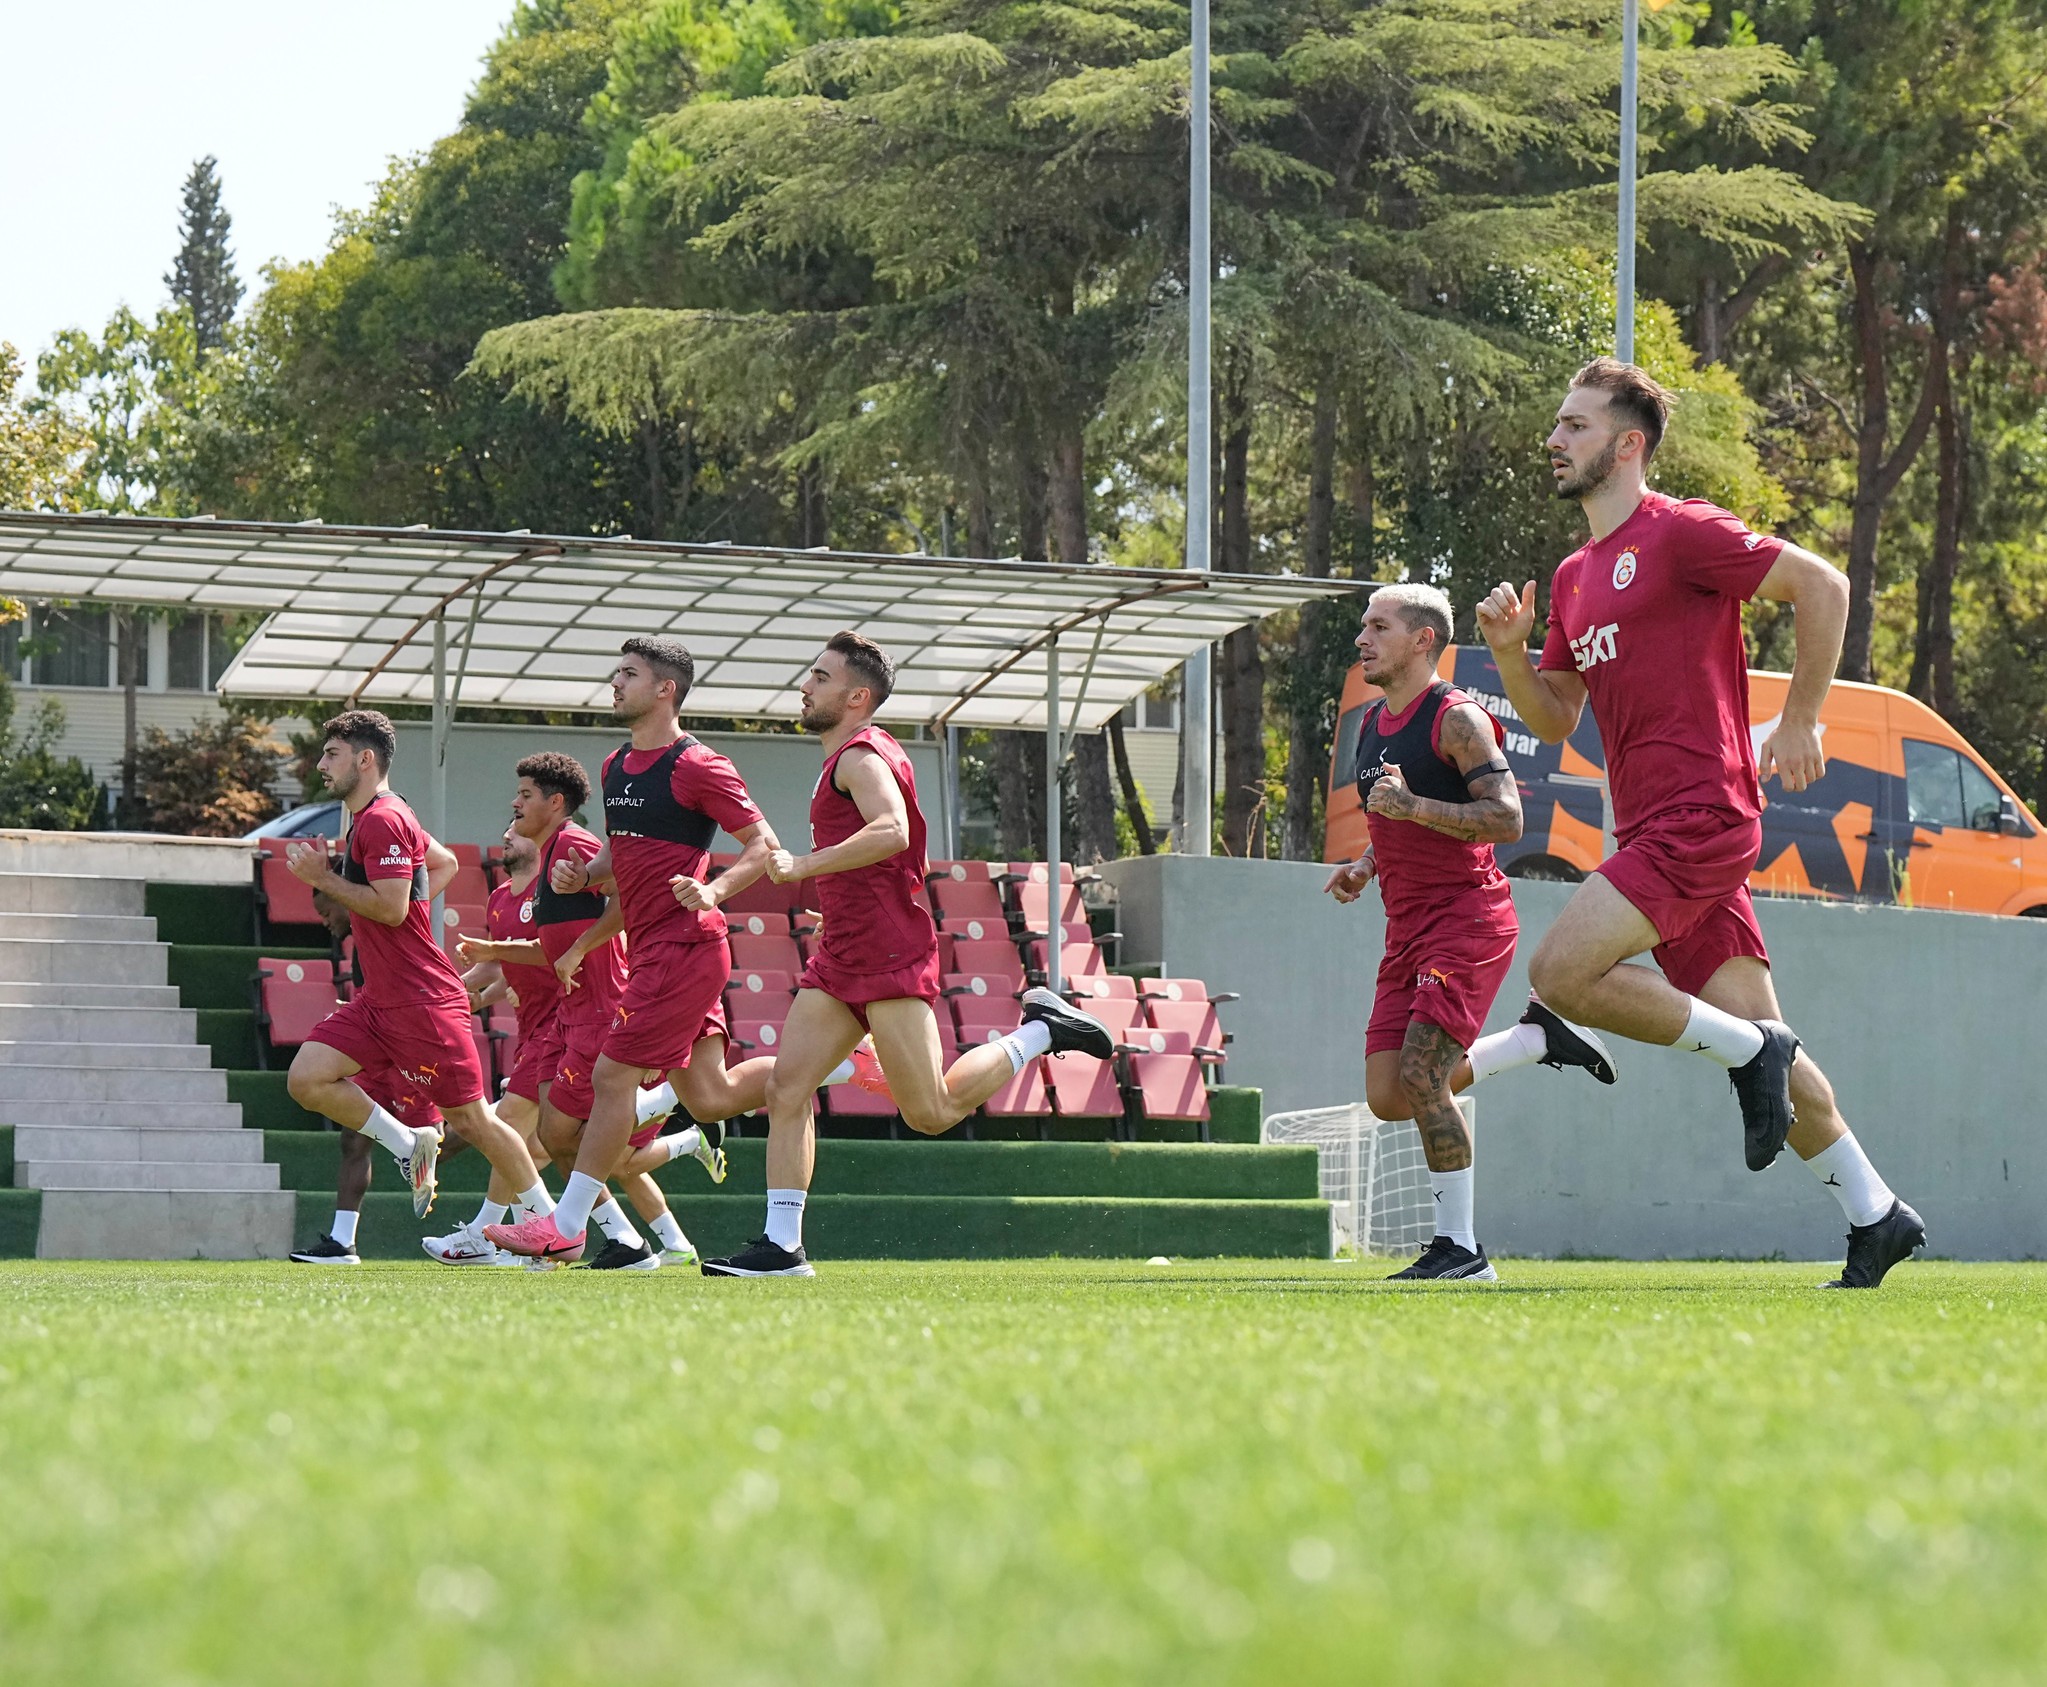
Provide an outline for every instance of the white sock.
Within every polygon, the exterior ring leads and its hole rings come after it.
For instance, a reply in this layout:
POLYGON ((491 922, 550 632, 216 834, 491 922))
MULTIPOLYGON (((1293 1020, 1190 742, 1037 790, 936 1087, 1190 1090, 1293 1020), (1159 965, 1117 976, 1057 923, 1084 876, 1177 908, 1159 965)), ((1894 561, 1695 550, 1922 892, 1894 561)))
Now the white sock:
POLYGON ((637 1091, 635 1107, 636 1123, 642 1127, 672 1113, 680 1103, 672 1084, 665 1081, 656 1087, 637 1091))
POLYGON ((623 1242, 630 1246, 643 1246, 644 1240, 615 1198, 608 1195, 593 1210, 591 1217, 608 1239, 623 1242))
POLYGON ((1517 1023, 1504 1030, 1475 1040, 1468 1053, 1474 1084, 1506 1071, 1537 1062, 1547 1051, 1546 1037, 1540 1025, 1517 1023))
POLYGON ((554 1211, 557 1227, 563 1236, 573 1236, 586 1231, 592 1210, 606 1196, 602 1182, 579 1171, 572 1171, 567 1181, 563 1196, 554 1211))
POLYGON ((555 1204, 543 1182, 537 1181, 533 1186, 516 1197, 516 1203, 523 1213, 536 1216, 543 1216, 555 1210, 555 1204))
POLYGON ((332 1238, 345 1246, 352 1246, 356 1239, 360 1212, 336 1209, 330 1231, 332 1238))
POLYGON ((840 1061, 823 1080, 825 1086, 850 1082, 856 1073, 853 1063, 850 1058, 840 1061))
POLYGON ((1022 1025, 1015 1031, 996 1040, 1010 1058, 1013 1073, 1020 1073, 1031 1060, 1041 1057, 1050 1051, 1052 1039, 1050 1026, 1042 1021, 1032 1021, 1022 1025))
POLYGON ((368 1119, 361 1128, 361 1132, 386 1149, 397 1159, 404 1160, 410 1156, 415 1145, 415 1132, 373 1101, 368 1119))
POLYGON ((1728 1014, 1696 998, 1692 998, 1689 1020, 1676 1046, 1686 1052, 1699 1053, 1724 1067, 1734 1068, 1745 1064, 1761 1051, 1764 1041, 1762 1032, 1754 1022, 1728 1014))
POLYGON ((1851 1130, 1804 1163, 1832 1191, 1852 1226, 1872 1224, 1888 1212, 1896 1197, 1872 1165, 1851 1130))
POLYGON ((802 1221, 807 1192, 799 1189, 769 1189, 768 1194, 766 1232, 768 1239, 777 1246, 793 1253, 802 1246, 802 1221))
POLYGON ((702 1129, 693 1125, 680 1132, 666 1135, 656 1139, 656 1145, 664 1148, 670 1161, 696 1152, 703 1142, 702 1129))
POLYGON ((664 1212, 659 1218, 651 1222, 650 1227, 663 1252, 690 1252, 690 1243, 671 1212, 664 1212))
POLYGON ((1468 1250, 1475 1251, 1477 1246, 1473 1218, 1475 1166, 1460 1170, 1443 1172, 1430 1170, 1429 1179, 1436 1206, 1435 1233, 1448 1237, 1468 1250))
POLYGON ((479 1232, 488 1224, 502 1224, 510 1214, 508 1205, 494 1202, 486 1198, 482 1203, 476 1216, 471 1222, 470 1228, 479 1232))

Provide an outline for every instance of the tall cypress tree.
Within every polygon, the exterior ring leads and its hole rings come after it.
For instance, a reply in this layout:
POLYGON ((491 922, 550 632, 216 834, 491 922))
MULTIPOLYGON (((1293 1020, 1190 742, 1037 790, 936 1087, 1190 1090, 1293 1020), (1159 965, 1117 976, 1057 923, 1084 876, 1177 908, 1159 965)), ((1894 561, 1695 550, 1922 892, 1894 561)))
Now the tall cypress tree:
POLYGON ((218 349, 244 290, 235 274, 227 241, 232 221, 221 205, 221 187, 215 158, 210 155, 195 162, 183 188, 182 243, 172 271, 164 277, 174 300, 188 306, 194 325, 199 350, 218 349))

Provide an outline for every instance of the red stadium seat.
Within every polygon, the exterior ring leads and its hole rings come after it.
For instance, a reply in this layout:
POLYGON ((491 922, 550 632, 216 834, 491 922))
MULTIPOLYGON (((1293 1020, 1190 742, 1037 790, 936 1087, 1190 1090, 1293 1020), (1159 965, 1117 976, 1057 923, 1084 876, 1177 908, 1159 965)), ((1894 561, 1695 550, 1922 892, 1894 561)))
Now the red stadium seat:
POLYGON ((257 1018, 266 1038, 257 1041, 259 1064, 267 1067, 267 1047, 294 1047, 305 1042, 312 1030, 341 1004, 336 992, 333 962, 326 960, 290 960, 264 957, 258 959, 257 994, 257 1018))
POLYGON ((769 912, 753 911, 743 914, 733 914, 728 917, 728 926, 732 935, 767 936, 786 936, 792 933, 792 916, 786 911, 769 912))
MULTIPOLYGON (((1013 886, 1023 927, 1027 932, 1043 933, 1049 929, 1051 898, 1049 885, 1041 882, 1023 882, 1013 886)), ((1068 921, 1086 925, 1086 915, 1078 886, 1069 884, 1064 887, 1061 902, 1062 917, 1068 921)))
POLYGON ((1136 1003, 1140 999, 1136 980, 1124 975, 1104 972, 1083 977, 1064 979, 1065 993, 1078 1001, 1089 1012, 1095 1012, 1093 1003, 1107 1001, 1125 1001, 1136 1003))
POLYGON ((822 1092, 829 1112, 834 1118, 871 1117, 894 1118, 898 1110, 893 1098, 877 1095, 850 1082, 826 1087, 822 1092))
POLYGON ((960 883, 971 881, 993 882, 996 868, 992 863, 980 860, 948 860, 934 859, 929 862, 926 883, 942 879, 960 883))
POLYGON ((1048 1062, 1051 1079, 1051 1096, 1059 1116, 1066 1118, 1106 1120, 1120 1124, 1126 1116, 1126 1100, 1118 1084, 1114 1063, 1079 1054, 1070 1053, 1048 1062))
MULTIPOLYGON (((1099 950, 1090 942, 1062 943, 1060 964, 1062 981, 1085 978, 1106 973, 1106 967, 1099 950)), ((1047 943, 1035 940, 1028 945, 1029 966, 1034 973, 1042 976, 1048 972, 1047 943)))
POLYGON ((1017 1028, 1021 1021, 1021 1008, 1013 995, 991 992, 984 995, 965 994, 949 997, 953 1020, 957 1027, 962 1046, 972 1045, 986 1040, 990 1034, 999 1036, 1017 1028))
POLYGON ((1008 927, 1007 916, 998 886, 988 880, 969 880, 937 879, 930 883, 936 913, 946 920, 981 919, 1000 926, 1005 933, 1008 927))
POLYGON ((795 977, 803 971, 803 958, 795 939, 788 935, 757 935, 735 930, 729 936, 733 972, 785 972, 795 977))
POLYGON ((737 916, 753 912, 789 914, 809 904, 802 900, 803 884, 777 884, 764 875, 721 905, 731 923, 737 916))
POLYGON ((786 1018, 788 1007, 797 990, 796 974, 787 970, 750 968, 744 971, 735 970, 727 986, 728 997, 746 1004, 749 1014, 758 1006, 760 1017, 772 1017, 779 1023, 786 1018), (775 1004, 771 1015, 768 1009, 770 1003, 775 1004))
MULTIPOLYGON (((1145 1117, 1153 1121, 1200 1122, 1204 1141, 1208 1136, 1209 1102, 1200 1059, 1182 1046, 1177 1051, 1132 1053, 1126 1057, 1129 1078, 1145 1117)), ((1173 1033, 1155 1032, 1155 1036, 1177 1045, 1185 1041, 1173 1033)))
POLYGON ((481 866, 464 863, 443 892, 444 900, 451 904, 486 906, 489 899, 491 886, 488 878, 481 866))
POLYGON ((1043 1068, 1046 1063, 1035 1059, 983 1104, 983 1112, 990 1117, 1047 1117, 1052 1110, 1043 1068))
POLYGON ((948 917, 939 921, 940 934, 973 941, 1010 941, 1010 934, 1006 918, 974 917, 948 917))
POLYGON ((463 867, 481 869, 484 859, 483 846, 473 843, 445 843, 444 845, 456 858, 463 867))
POLYGON ((1082 1010, 1101 1021, 1119 1043, 1132 1040, 1128 1034, 1145 1027, 1141 1004, 1134 999, 1104 998, 1100 999, 1083 999, 1079 1004, 1082 1010))
POLYGON ((449 900, 443 904, 440 936, 441 946, 452 954, 457 940, 463 937, 480 938, 487 935, 487 910, 484 904, 464 904, 449 900))
POLYGON ((291 873, 281 848, 276 851, 263 850, 258 855, 256 900, 264 922, 271 926, 283 924, 317 925, 322 923, 313 903, 311 887, 291 873))
MULTIPOLYGON (((1045 862, 1011 862, 997 877, 1006 879, 1013 883, 1032 883, 1044 885, 1051 881, 1045 862)), ((1072 863, 1062 861, 1059 865, 1060 878, 1070 884, 1077 877, 1072 863)))
POLYGON ((764 1017, 739 1017, 735 1014, 731 1019, 731 1044, 749 1057, 754 1054, 771 1054, 777 1051, 783 1020, 764 1017))
POLYGON ((1139 992, 1142 997, 1163 997, 1173 1001, 1215 1002, 1219 1003, 1238 1000, 1237 994, 1230 992, 1210 993, 1202 980, 1190 978, 1148 978, 1137 980, 1139 992))
POLYGON ((1145 998, 1142 1004, 1150 1025, 1163 1032, 1185 1034, 1195 1053, 1218 1065, 1225 1058, 1224 1047, 1227 1039, 1212 1003, 1205 1001, 1174 1001, 1162 995, 1145 998))
POLYGON ((1021 990, 1025 984, 1024 967, 1015 945, 1005 940, 956 940, 954 946, 954 965, 957 972, 1013 980, 1010 989, 1021 990))

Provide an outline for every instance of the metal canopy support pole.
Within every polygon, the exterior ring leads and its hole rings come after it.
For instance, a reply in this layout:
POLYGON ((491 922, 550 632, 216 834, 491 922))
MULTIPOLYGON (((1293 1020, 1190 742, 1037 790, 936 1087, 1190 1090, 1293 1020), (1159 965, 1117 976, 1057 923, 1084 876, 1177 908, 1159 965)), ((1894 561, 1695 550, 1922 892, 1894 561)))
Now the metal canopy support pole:
POLYGON ((1622 80, 1620 98, 1621 125, 1615 345, 1615 356, 1622 362, 1634 361, 1635 275, 1637 238, 1636 212, 1639 0, 1623 0, 1622 80))
MULTIPOLYGON (((1211 451, 1211 285, 1212 279, 1210 181, 1211 116, 1209 0, 1192 0, 1191 19, 1188 436, 1185 567, 1206 572, 1210 566, 1212 520, 1211 451)), ((1212 810, 1211 654, 1206 644, 1185 662, 1182 687, 1183 833, 1178 845, 1185 854, 1204 857, 1211 853, 1212 810)))
MULTIPOLYGON (((448 829, 447 754, 451 711, 449 705, 447 678, 447 631, 444 611, 434 615, 432 744, 433 762, 430 781, 431 811, 430 834, 445 845, 448 829)), ((437 941, 443 929, 444 897, 436 894, 431 909, 433 928, 437 941)))
POLYGON ((1047 975, 1049 987, 1056 993, 1061 987, 1060 955, 1062 934, 1063 882, 1060 875, 1062 810, 1061 771, 1064 734, 1061 730, 1059 654, 1056 634, 1046 641, 1046 860, 1048 883, 1047 975))
POLYGON ((960 774, 960 729, 949 722, 943 731, 942 748, 947 774, 946 786, 948 795, 947 820, 947 847, 949 859, 961 859, 963 844, 963 790, 960 774))

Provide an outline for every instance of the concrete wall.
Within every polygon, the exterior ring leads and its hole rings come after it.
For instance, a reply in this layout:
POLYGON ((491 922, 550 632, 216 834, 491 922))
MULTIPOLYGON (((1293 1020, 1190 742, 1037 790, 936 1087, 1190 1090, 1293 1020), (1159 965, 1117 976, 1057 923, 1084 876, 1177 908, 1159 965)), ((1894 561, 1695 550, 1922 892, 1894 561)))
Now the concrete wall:
MULTIPOLYGON (((453 822, 444 829, 448 841, 496 843, 508 823, 515 764, 525 755, 544 749, 561 751, 579 759, 596 782, 603 759, 627 736, 622 728, 535 727, 457 722, 450 734, 447 789, 453 822)), ((696 735, 733 760, 771 826, 792 848, 806 848, 809 840, 808 809, 822 759, 816 738, 796 735, 707 732, 696 735)), ((399 745, 392 771, 393 785, 431 825, 431 728, 428 722, 397 722, 399 745)), ((935 838, 939 834, 939 746, 929 742, 906 743, 916 772, 921 803, 935 838)), ((585 819, 601 834, 601 805, 595 797, 585 819)))
MULTIPOLYGON (((1786 1015, 1835 1084, 1844 1113, 1883 1175, 1927 1219, 1933 1252, 1964 1258, 2047 1257, 2047 1012, 2047 922, 1767 899, 1757 904, 1786 1015)), ((1538 1067, 1507 1074, 1477 1088, 1480 1232, 1490 1249, 1536 1255, 1837 1257, 1844 1226, 1835 1204, 1789 1152, 1763 1175, 1744 1169, 1738 1116, 1723 1071, 1697 1057, 1616 1040, 1617 1087, 1538 1067)), ((1384 933, 1375 894, 1346 909, 1318 894, 1328 869, 1315 865, 1165 857, 1111 863, 1103 872, 1118 887, 1125 954, 1242 994, 1222 1015, 1233 1034, 1230 1079, 1264 1087, 1267 1113, 1362 1100, 1362 1038, 1384 933)), ((1514 890, 1523 925, 1519 958, 1486 1027, 1494 1031, 1517 1019, 1526 997, 1525 961, 1572 887, 1520 882, 1514 890)))
POLYGON ((234 840, 185 838, 143 833, 79 833, 0 828, 0 873, 55 874, 166 883, 250 884, 257 845, 234 840))

